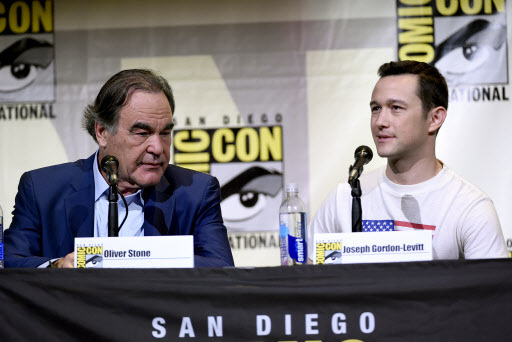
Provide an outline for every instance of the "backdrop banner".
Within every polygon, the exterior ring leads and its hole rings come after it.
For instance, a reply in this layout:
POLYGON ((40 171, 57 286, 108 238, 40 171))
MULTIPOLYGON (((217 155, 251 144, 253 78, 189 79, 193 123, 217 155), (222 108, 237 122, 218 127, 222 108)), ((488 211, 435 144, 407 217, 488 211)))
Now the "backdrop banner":
MULTIPOLYGON (((173 88, 176 102, 171 163, 212 174, 219 179, 222 192, 222 211, 237 266, 271 266, 279 264, 278 213, 285 183, 297 183, 311 221, 321 203, 339 182, 346 182, 354 151, 360 145, 374 146, 370 130, 370 99, 380 65, 391 60, 416 59, 436 65, 448 79, 450 94, 448 116, 437 138, 436 150, 439 160, 489 195, 494 202, 508 246, 512 252, 512 159, 503 157, 512 149, 508 128, 512 126, 509 54, 511 19, 509 2, 505 0, 455 1, 354 0, 327 0, 313 3, 308 0, 270 0, 259 2, 233 0, 139 1, 128 0, 118 4, 97 0, 82 1, 50 0, 0 1, 0 200, 8 228, 20 175, 28 170, 89 157, 98 147, 81 126, 82 110, 92 102, 107 78, 125 68, 152 68, 166 78, 173 88)), ((385 165, 386 160, 375 155, 365 172, 385 165)))

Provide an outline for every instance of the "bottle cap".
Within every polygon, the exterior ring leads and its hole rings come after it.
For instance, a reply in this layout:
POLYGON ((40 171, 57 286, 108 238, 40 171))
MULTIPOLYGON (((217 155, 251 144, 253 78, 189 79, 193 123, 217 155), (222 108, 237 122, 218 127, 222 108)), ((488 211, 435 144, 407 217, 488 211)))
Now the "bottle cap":
POLYGON ((298 193, 299 192, 299 188, 297 183, 290 183, 286 184, 286 192, 294 193, 298 193))

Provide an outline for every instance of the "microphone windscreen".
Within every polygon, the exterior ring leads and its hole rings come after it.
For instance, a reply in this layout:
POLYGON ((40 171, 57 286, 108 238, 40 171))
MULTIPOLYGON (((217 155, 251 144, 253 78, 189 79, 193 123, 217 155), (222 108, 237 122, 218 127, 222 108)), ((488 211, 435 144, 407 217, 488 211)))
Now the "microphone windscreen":
POLYGON ((356 150, 354 156, 356 159, 361 156, 364 157, 365 157, 366 161, 365 164, 366 164, 371 161, 373 157, 373 153, 370 147, 364 145, 360 145, 356 150))
POLYGON ((101 159, 100 165, 101 169, 105 172, 112 172, 112 171, 116 172, 119 165, 119 163, 116 157, 111 155, 108 155, 101 159), (115 166, 115 170, 112 170, 112 166, 115 166), (110 165, 110 169, 109 167, 110 165))

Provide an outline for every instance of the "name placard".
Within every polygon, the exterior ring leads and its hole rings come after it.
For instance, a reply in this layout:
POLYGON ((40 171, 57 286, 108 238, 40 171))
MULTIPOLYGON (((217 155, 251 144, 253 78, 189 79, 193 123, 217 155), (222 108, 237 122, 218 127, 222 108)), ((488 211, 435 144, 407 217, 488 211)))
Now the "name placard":
POLYGON ((75 268, 190 268, 194 267, 193 241, 193 235, 186 235, 182 236, 157 236, 135 237, 79 238, 75 238, 75 251, 74 264, 75 268))
POLYGON ((430 231, 391 231, 389 232, 336 233, 326 234, 315 234, 314 242, 315 250, 315 264, 339 264, 362 263, 400 262, 407 261, 427 261, 432 260, 432 235, 430 231))

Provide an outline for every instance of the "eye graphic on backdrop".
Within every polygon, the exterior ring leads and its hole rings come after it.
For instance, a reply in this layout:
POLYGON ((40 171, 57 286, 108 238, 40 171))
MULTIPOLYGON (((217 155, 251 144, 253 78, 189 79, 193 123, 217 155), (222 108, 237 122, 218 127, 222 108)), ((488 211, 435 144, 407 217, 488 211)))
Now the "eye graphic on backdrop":
POLYGON ((226 221, 242 221, 250 219, 257 215, 265 209, 268 197, 274 197, 278 194, 282 187, 282 174, 276 171, 270 171, 261 167, 251 167, 238 175, 221 187, 221 205, 223 217, 226 221))
POLYGON ((490 79, 478 81, 491 82, 496 81, 492 79, 493 72, 496 68, 496 61, 499 60, 499 55, 504 53, 504 48, 506 41, 506 29, 504 25, 492 23, 486 20, 481 19, 477 19, 458 30, 436 47, 436 56, 433 62, 445 77, 448 83, 456 83, 462 77, 478 71, 483 72, 490 79))
POLYGON ((53 45, 45 41, 41 41, 30 38, 25 38, 15 42, 0 52, 0 92, 13 92, 25 88, 34 82, 40 72, 48 67, 53 58, 53 45))

